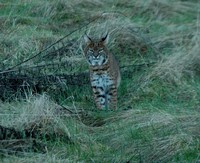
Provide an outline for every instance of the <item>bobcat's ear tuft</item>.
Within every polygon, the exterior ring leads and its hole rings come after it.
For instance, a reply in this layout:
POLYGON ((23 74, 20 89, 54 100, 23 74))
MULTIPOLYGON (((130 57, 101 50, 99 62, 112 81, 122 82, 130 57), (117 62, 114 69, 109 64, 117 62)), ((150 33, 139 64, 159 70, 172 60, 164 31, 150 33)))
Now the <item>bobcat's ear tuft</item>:
POLYGON ((86 34, 88 33, 85 33, 84 38, 86 44, 87 44, 91 43, 92 39, 86 34))
POLYGON ((109 39, 109 34, 108 33, 100 40, 105 44, 107 44, 109 39))

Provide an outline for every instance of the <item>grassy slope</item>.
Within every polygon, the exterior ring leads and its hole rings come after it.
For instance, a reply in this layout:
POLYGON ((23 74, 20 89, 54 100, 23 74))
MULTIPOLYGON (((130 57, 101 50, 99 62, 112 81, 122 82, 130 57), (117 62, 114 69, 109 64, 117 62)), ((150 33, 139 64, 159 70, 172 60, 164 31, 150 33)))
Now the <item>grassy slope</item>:
MULTIPOLYGON (((27 97, 26 101, 18 101, 10 103, 1 103, 0 107, 1 119, 1 125, 16 128, 20 130, 42 124, 41 134, 50 133, 51 139, 43 138, 45 154, 41 150, 28 152, 28 144, 24 145, 24 152, 19 152, 15 155, 6 155, 6 151, 1 149, 3 161, 28 162, 26 161, 53 162, 79 161, 94 162, 132 162, 194 162, 200 159, 200 144, 199 140, 200 130, 200 88, 199 65, 200 61, 199 54, 199 37, 198 6, 197 1, 188 2, 180 1, 175 2, 170 0, 143 1, 135 0, 125 2, 120 0, 116 1, 71 1, 67 2, 61 1, 30 1, 26 2, 18 1, 4 1, 0 3, 0 22, 1 38, 0 56, 5 66, 11 66, 43 49, 48 45, 75 28, 86 23, 100 13, 105 12, 118 11, 127 17, 106 15, 100 22, 91 23, 90 30, 99 33, 100 29, 105 27, 114 31, 111 37, 110 49, 116 54, 121 66, 144 63, 155 61, 154 54, 157 50, 162 57, 153 67, 135 71, 131 74, 123 73, 119 96, 119 110, 115 112, 103 111, 99 112, 94 109, 91 93, 88 85, 86 91, 80 88, 66 88, 70 95, 61 98, 62 104, 74 111, 85 110, 86 114, 76 118, 68 112, 62 116, 56 113, 59 107, 52 97, 49 99, 47 94, 35 97, 27 97)), ((13 150, 11 142, 11 147, 5 150, 13 150)), ((38 138, 39 143, 42 138, 38 138)))

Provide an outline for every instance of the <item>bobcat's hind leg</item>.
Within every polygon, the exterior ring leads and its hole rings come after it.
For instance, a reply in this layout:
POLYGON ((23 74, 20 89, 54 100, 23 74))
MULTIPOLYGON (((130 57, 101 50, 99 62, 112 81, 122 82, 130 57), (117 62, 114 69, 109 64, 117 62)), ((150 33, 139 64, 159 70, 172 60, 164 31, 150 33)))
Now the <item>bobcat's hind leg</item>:
POLYGON ((113 87, 112 86, 107 94, 107 98, 109 109, 114 110, 118 109, 117 108, 117 88, 118 87, 114 86, 113 87))

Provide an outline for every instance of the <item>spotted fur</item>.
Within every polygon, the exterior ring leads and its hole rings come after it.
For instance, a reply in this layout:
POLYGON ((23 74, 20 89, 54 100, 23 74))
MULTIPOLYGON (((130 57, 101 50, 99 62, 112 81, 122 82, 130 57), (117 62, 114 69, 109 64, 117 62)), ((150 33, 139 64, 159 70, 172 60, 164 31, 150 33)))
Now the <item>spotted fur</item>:
POLYGON ((86 45, 84 52, 86 59, 89 65, 91 86, 93 91, 94 97, 96 104, 99 109, 117 109, 117 89, 120 83, 121 78, 118 64, 115 58, 108 50, 106 46, 106 44, 108 41, 108 35, 100 39, 94 40, 96 39, 91 39, 89 36, 85 35, 85 39, 86 45))

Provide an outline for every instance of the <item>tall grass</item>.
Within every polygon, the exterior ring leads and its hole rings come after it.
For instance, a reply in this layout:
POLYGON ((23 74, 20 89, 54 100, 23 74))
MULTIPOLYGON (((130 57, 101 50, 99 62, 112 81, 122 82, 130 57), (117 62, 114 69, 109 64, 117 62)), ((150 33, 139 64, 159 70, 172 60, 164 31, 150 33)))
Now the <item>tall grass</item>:
MULTIPOLYGON (((85 31, 92 37, 100 37, 108 31, 110 35, 109 49, 118 59, 121 67, 122 75, 122 82, 119 93, 119 108, 116 112, 108 111, 97 111, 94 105, 88 85, 82 89, 66 86, 66 96, 59 95, 60 101, 53 95, 54 91, 50 94, 30 95, 20 101, 0 102, 0 125, 9 128, 13 128, 22 133, 26 131, 35 135, 24 136, 21 141, 9 139, 0 141, 0 158, 6 162, 26 162, 30 161, 47 162, 198 162, 200 158, 200 109, 200 86, 199 27, 200 5, 198 1, 149 0, 115 1, 111 0, 105 1, 92 1, 88 0, 80 1, 66 1, 60 0, 58 1, 40 1, 28 2, 17 1, 1 2, 0 21, 1 34, 0 41, 0 56, 2 66, 9 67, 35 54, 74 29, 90 22, 88 26, 73 34, 70 39, 80 42, 80 46, 84 49, 84 44, 81 40, 85 31), (8 145, 3 142, 7 141, 8 145)), ((85 64, 84 56, 78 54, 72 56, 69 60, 85 64)))

